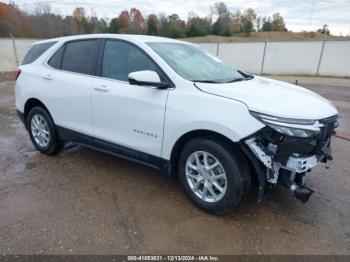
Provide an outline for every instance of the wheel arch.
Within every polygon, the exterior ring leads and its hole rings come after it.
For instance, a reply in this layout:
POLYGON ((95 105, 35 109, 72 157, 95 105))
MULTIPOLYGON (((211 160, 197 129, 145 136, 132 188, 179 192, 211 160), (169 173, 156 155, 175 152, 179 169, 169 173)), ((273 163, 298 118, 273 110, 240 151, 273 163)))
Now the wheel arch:
POLYGON ((29 111, 34 107, 39 106, 43 108, 47 111, 51 118, 52 120, 52 117, 48 109, 43 102, 36 98, 29 98, 26 102, 24 106, 24 111, 23 113, 25 121, 26 121, 29 111))
POLYGON ((177 140, 172 148, 171 152, 170 157, 171 170, 172 174, 176 174, 177 164, 181 153, 184 147, 187 143, 193 139, 198 137, 205 138, 212 140, 219 143, 229 150, 229 151, 234 150, 239 153, 246 158, 248 162, 250 162, 247 158, 245 154, 241 149, 238 144, 238 143, 233 141, 226 136, 214 131, 203 129, 199 129, 197 130, 193 130, 188 132, 184 134, 177 140))

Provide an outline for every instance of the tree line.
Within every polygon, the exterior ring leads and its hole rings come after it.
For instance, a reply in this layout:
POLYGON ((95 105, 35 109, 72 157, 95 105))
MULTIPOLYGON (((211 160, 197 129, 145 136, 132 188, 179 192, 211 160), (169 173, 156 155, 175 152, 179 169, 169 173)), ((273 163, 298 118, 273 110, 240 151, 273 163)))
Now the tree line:
POLYGON ((253 8, 248 8, 242 12, 239 10, 231 11, 224 2, 216 2, 212 8, 211 14, 205 17, 199 17, 195 12, 189 12, 187 21, 182 20, 177 14, 164 15, 149 14, 146 18, 137 7, 121 11, 119 15, 111 19, 99 18, 93 13, 88 15, 83 7, 77 7, 71 15, 63 16, 53 13, 50 6, 47 2, 37 3, 33 11, 30 12, 22 10, 13 3, 8 4, 0 2, 0 37, 7 37, 11 34, 16 37, 45 38, 79 34, 102 33, 120 33, 157 35, 166 37, 177 38, 192 37, 210 35, 230 36, 239 33, 243 33, 247 35, 255 31, 287 31, 283 17, 278 13, 265 17, 258 16, 253 8))

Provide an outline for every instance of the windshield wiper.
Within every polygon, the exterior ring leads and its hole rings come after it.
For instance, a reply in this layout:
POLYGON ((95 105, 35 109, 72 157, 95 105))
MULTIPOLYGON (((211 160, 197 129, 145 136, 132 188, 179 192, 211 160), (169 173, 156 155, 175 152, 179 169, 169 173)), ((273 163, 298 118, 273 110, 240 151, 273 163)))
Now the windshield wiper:
POLYGON ((194 82, 207 83, 223 83, 221 82, 220 82, 212 80, 190 80, 194 82))
POLYGON ((249 76, 245 77, 246 80, 250 80, 254 78, 254 76, 252 75, 247 75, 249 76))
POLYGON ((239 81, 248 80, 245 78, 235 78, 235 79, 225 82, 226 83, 238 82, 239 81))
POLYGON ((190 80, 194 82, 207 83, 221 83, 219 84, 228 83, 237 82, 239 81, 250 80, 254 78, 254 76, 245 74, 243 76, 245 77, 241 77, 230 80, 226 82, 217 81, 213 80, 190 80))
POLYGON ((236 71, 239 72, 246 80, 250 80, 254 78, 254 76, 252 75, 250 75, 239 70, 236 71))
POLYGON ((239 81, 250 80, 254 78, 254 76, 245 74, 244 77, 236 78, 232 80, 225 82, 226 83, 238 82, 239 81))

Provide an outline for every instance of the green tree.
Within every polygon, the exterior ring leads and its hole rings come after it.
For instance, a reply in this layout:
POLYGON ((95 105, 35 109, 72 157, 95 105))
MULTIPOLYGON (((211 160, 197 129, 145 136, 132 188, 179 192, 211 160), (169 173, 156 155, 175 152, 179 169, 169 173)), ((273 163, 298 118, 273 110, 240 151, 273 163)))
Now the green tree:
POLYGON ((214 6, 214 13, 218 15, 218 18, 212 27, 212 33, 216 35, 227 36, 231 36, 233 33, 233 24, 232 15, 229 11, 225 3, 221 2, 217 2, 214 6))
POLYGON ((245 18, 242 18, 243 31, 245 35, 250 35, 251 30, 252 32, 253 26, 253 22, 245 18))
POLYGON ((147 19, 147 34, 150 35, 158 35, 158 19, 156 15, 152 14, 150 14, 147 19))
POLYGON ((211 23, 210 19, 205 18, 201 18, 197 16, 194 12, 190 12, 189 15, 189 17, 186 26, 186 33, 188 37, 204 36, 208 34, 209 34, 211 27, 211 23))
POLYGON ((161 27, 160 31, 160 35, 167 37, 174 38, 180 38, 185 36, 185 22, 179 18, 178 14, 173 14, 167 17, 166 19, 163 15, 160 20, 160 27, 161 27))
POLYGON ((105 21, 102 17, 102 19, 98 20, 97 28, 97 32, 106 33, 108 33, 108 28, 109 28, 107 24, 106 19, 105 21))
POLYGON ((273 31, 272 28, 273 28, 272 25, 271 19, 269 16, 268 18, 264 17, 263 19, 262 17, 262 26, 261 31, 266 32, 273 31))
POLYGON ((120 28, 119 19, 117 18, 113 18, 110 23, 108 28, 108 32, 111 33, 115 33, 115 34, 119 33, 120 28))
POLYGON ((242 23, 243 31, 245 34, 245 35, 249 35, 250 33, 253 29, 254 22, 256 19, 256 14, 254 10, 255 9, 249 8, 245 10, 242 16, 242 20, 241 18, 242 23))

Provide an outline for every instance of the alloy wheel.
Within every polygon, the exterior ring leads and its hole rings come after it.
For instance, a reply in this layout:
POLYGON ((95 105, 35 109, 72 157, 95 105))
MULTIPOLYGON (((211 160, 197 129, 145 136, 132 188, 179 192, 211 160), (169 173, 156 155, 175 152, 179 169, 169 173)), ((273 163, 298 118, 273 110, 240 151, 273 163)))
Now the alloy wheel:
POLYGON ((33 137, 35 141, 39 146, 43 148, 47 146, 49 144, 50 138, 50 133, 48 125, 45 119, 45 118, 38 114, 36 114, 32 117, 31 122, 31 132, 33 137))
POLYGON ((189 185, 192 191, 201 199, 206 202, 217 202, 222 199, 226 192, 227 186, 227 179, 225 171, 222 165, 218 159, 213 155, 207 152, 203 151, 196 151, 191 154, 187 159, 185 168, 186 178, 189 185))

